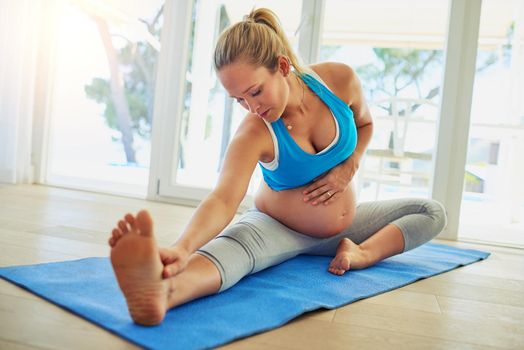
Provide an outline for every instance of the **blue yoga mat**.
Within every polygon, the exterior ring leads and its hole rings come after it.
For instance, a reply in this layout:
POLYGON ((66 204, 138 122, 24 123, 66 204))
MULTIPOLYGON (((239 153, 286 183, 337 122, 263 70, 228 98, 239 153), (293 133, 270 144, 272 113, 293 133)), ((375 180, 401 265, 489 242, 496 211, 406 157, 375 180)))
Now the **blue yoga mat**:
POLYGON ((154 327, 143 327, 133 323, 128 313, 125 301, 118 287, 108 258, 89 258, 72 261, 0 268, 0 276, 140 346, 153 349, 198 349, 216 347, 234 340, 278 327, 306 312, 320 308, 333 309, 358 300, 376 295, 449 270, 487 258, 490 253, 474 250, 468 250, 428 243, 409 252, 390 258, 364 270, 352 270, 340 277, 325 271, 332 258, 302 255, 245 278, 232 288, 219 294, 199 299, 169 311, 163 323, 154 327))

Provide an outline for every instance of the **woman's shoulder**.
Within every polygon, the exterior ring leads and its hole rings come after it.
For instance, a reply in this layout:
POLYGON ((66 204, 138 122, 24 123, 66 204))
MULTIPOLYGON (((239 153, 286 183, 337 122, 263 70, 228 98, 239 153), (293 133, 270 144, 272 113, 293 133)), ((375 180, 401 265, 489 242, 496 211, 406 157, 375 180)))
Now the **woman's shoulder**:
POLYGON ((272 139, 268 128, 261 118, 251 113, 247 113, 239 125, 233 138, 238 142, 243 144, 254 151, 260 152, 263 156, 272 151, 272 139))
POLYGON ((242 120, 236 132, 244 133, 242 134, 247 134, 252 137, 259 137, 264 135, 267 128, 263 120, 263 119, 252 113, 248 112, 242 120))
POLYGON ((336 95, 349 104, 352 96, 352 88, 356 85, 358 85, 358 78, 356 72, 347 64, 336 62, 323 62, 308 66, 308 68, 312 70, 320 76, 320 77, 336 95))

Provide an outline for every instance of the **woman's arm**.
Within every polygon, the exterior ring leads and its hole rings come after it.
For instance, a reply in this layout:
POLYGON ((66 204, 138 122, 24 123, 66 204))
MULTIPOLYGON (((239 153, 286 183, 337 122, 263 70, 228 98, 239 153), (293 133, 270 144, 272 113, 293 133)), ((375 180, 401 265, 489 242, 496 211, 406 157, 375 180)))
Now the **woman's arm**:
POLYGON ((219 234, 231 221, 247 191, 250 180, 255 167, 262 154, 262 133, 257 129, 260 125, 256 123, 248 123, 251 125, 242 125, 228 147, 218 182, 215 188, 201 203, 196 210, 181 236, 171 247, 161 250, 161 257, 165 266, 163 276, 168 277, 176 275, 185 268, 189 256, 219 234))
POLYGON ((304 200, 310 202, 314 205, 322 203, 326 205, 336 200, 347 188, 359 167, 360 160, 366 149, 371 139, 373 131, 373 123, 371 115, 364 96, 360 81, 356 73, 348 65, 337 63, 326 63, 319 65, 315 69, 321 77, 333 87, 334 92, 346 102, 353 112, 355 122, 357 129, 357 144, 353 153, 344 161, 316 180, 304 190, 304 200), (327 195, 326 190, 330 192, 331 196, 327 195))
MULTIPOLYGON (((348 98, 349 101, 348 106, 352 109, 357 130, 357 144, 355 150, 346 160, 339 165, 340 171, 343 175, 337 176, 344 179, 333 190, 334 195, 324 202, 326 205, 337 199, 339 195, 336 194, 346 188, 349 183, 352 179, 360 166, 360 161, 371 139, 373 131, 373 121, 363 93, 360 81, 356 73, 348 66, 349 71, 348 98)), ((339 169, 333 168, 336 173, 339 169)))
POLYGON ((349 78, 348 87, 348 94, 349 106, 353 111, 355 123, 357 128, 357 144, 353 153, 349 158, 353 157, 359 161, 366 149, 371 139, 373 131, 373 121, 363 93, 360 81, 356 73, 348 66, 348 71, 349 78))

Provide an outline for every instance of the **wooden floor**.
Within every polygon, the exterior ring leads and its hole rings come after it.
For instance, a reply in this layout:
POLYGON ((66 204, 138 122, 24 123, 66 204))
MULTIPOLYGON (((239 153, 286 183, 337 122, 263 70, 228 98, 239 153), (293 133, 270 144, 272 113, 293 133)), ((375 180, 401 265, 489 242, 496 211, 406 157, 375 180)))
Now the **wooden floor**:
MULTIPOLYGON (((371 298, 335 310, 314 312, 303 316, 283 327, 227 345, 223 349, 425 349, 524 349, 524 251, 490 246, 441 241, 441 243, 490 251, 492 255, 486 260, 371 298)), ((122 214, 148 208, 156 219, 156 233, 161 244, 169 244, 177 237, 193 212, 193 208, 126 198, 39 186, 22 185, 18 186, 0 185, 0 266, 47 262, 95 256, 107 256, 109 251, 106 241, 112 227, 122 214)), ((5 281, 0 279, 0 349, 135 349, 133 345, 88 322, 5 281)))

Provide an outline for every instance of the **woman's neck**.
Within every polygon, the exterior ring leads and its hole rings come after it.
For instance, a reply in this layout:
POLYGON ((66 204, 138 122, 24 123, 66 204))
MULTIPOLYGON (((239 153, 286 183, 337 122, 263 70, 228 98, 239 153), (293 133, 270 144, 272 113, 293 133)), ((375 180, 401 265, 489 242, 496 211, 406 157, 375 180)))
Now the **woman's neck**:
POLYGON ((288 103, 282 115, 282 118, 290 120, 291 118, 295 119, 295 117, 303 117, 307 110, 307 103, 308 88, 298 75, 293 73, 287 77, 290 90, 288 101, 288 103))

